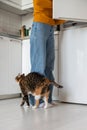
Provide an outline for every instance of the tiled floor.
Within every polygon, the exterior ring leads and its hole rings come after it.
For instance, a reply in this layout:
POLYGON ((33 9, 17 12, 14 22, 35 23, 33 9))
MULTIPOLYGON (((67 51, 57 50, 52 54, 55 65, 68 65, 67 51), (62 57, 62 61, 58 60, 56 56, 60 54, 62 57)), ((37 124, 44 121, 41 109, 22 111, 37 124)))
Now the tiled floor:
POLYGON ((34 109, 24 107, 20 107, 20 100, 22 99, 18 98, 20 99, 1 100, 0 101, 0 130, 87 130, 87 106, 85 105, 80 105, 68 104, 58 103, 58 105, 50 108, 46 109, 41 108, 33 110, 34 109))

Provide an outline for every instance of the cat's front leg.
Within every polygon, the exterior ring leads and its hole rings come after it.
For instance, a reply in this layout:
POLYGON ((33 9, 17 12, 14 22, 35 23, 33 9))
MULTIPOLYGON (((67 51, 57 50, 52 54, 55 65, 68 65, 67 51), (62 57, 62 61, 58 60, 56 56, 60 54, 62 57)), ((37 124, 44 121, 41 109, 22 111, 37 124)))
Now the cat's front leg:
POLYGON ((23 106, 25 102, 25 101, 22 97, 22 101, 20 105, 21 106, 23 106))
POLYGON ((22 98, 22 102, 21 105, 22 107, 25 103, 26 101, 27 106, 30 106, 28 99, 28 95, 24 95, 22 98))
POLYGON ((29 98, 28 100, 28 95, 25 95, 25 101, 28 107, 29 105, 30 107, 29 98))

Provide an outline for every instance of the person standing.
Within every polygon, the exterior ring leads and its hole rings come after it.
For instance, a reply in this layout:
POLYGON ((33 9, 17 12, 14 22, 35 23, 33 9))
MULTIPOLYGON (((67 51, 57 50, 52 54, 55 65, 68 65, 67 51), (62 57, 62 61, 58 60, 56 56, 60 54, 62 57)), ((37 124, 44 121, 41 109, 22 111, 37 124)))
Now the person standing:
MULTIPOLYGON (((37 72, 44 75, 51 80, 54 80, 53 72, 54 68, 55 55, 54 48, 54 25, 59 25, 64 23, 66 21, 64 20, 56 20, 52 19, 52 1, 54 0, 33 0, 34 12, 33 17, 33 21, 31 33, 30 40, 30 52, 31 68, 31 72, 37 72)), ((50 93, 48 102, 51 104, 52 104, 52 95, 53 87, 54 86, 50 85, 50 93)), ((30 97, 30 101, 31 105, 34 105, 35 103, 34 97, 31 94, 30 97)))

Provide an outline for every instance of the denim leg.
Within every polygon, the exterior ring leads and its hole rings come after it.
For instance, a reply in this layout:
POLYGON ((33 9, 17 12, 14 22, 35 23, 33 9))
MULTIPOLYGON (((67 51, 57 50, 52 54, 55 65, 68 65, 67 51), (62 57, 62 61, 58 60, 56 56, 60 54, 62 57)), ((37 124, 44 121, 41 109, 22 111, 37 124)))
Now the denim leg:
MULTIPOLYGON (((53 72, 54 68, 55 52, 54 49, 54 29, 52 28, 50 32, 50 34, 48 39, 46 49, 47 47, 47 54, 46 58, 47 56, 46 62, 46 66, 45 73, 47 77, 51 80, 54 80, 53 72)), ((53 89, 53 85, 50 85, 50 93, 48 101, 50 104, 52 101, 52 95, 53 89)))
MULTIPOLYGON (((46 68, 46 72, 45 70, 46 75, 50 80, 54 80, 53 74, 51 70, 48 69, 50 68, 46 68)), ((48 86, 50 87, 50 92, 48 102, 51 103, 52 101, 52 95, 53 89, 53 85, 48 86)))
MULTIPOLYGON (((52 27, 49 25, 41 23, 38 23, 34 22, 32 26, 32 29, 30 39, 30 51, 31 67, 31 72, 39 72, 39 73, 44 75, 51 79, 53 75, 52 76, 52 72, 54 65, 54 48, 53 46, 54 42, 53 44, 54 40, 53 42, 54 39, 52 35, 53 31, 52 30, 54 29, 51 30, 52 27), (50 71, 49 72, 47 68, 49 68, 50 71)), ((30 97, 30 103, 33 105, 35 102, 35 100, 33 96, 31 94, 30 97)), ((52 86, 51 89, 50 98, 51 100, 52 94, 52 86)), ((40 102, 42 102, 41 100, 40 102)))
POLYGON ((41 26, 44 24, 34 23, 32 27, 31 35, 30 40, 30 54, 31 60, 30 58, 31 62, 31 72, 38 72, 42 74, 44 74, 45 69, 46 65, 46 36, 44 26, 41 26))
MULTIPOLYGON (((39 23, 35 23, 35 21, 32 26, 32 28, 30 40, 30 55, 31 59, 30 57, 31 63, 31 72, 39 72, 41 74, 45 74, 44 71, 45 71, 46 63, 46 32, 45 34, 46 27, 45 29, 44 24, 39 23)), ((30 95, 30 102, 33 106, 35 103, 35 101, 34 96, 30 95)), ((44 101, 40 100, 40 103, 44 101)))
POLYGON ((28 97, 29 98, 29 102, 33 107, 35 103, 34 95, 33 97, 30 93, 28 97))

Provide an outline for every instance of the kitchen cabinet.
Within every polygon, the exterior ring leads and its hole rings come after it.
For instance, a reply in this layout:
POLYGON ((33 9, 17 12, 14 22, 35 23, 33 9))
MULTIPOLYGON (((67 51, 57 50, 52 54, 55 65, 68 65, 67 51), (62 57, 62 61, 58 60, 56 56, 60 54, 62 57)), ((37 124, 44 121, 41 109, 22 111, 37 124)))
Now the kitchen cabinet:
POLYGON ((0 2, 1 2, 8 5, 16 8, 21 9, 22 1, 20 0, 0 0, 0 2))
POLYGON ((61 101, 74 103, 87 104, 87 27, 79 27, 77 28, 67 29, 61 32, 61 34, 59 36, 59 83, 63 85, 65 87, 61 90, 59 90, 59 98, 61 101))
POLYGON ((13 38, 3 37, 5 36, 0 36, 0 96, 3 95, 1 96, 5 95, 16 94, 20 93, 20 89, 19 86, 15 80, 15 78, 19 72, 20 74, 22 70, 21 66, 22 60, 21 62, 22 57, 21 50, 21 41, 13 38))
POLYGON ((63 0, 53 0, 53 18, 56 19, 63 19, 67 20, 82 21, 86 21, 87 23, 87 13, 84 12, 87 12, 87 1, 85 0, 65 0, 67 1, 63 0))
POLYGON ((33 7, 33 0, 22 0, 22 10, 25 10, 33 7))
POLYGON ((23 15, 29 13, 29 12, 33 12, 33 0, 3 0, 5 1, 1 0, 0 1, 0 7, 1 9, 9 11, 19 15, 23 15))
POLYGON ((9 0, 12 2, 16 4, 21 5, 22 4, 22 0, 9 0))

